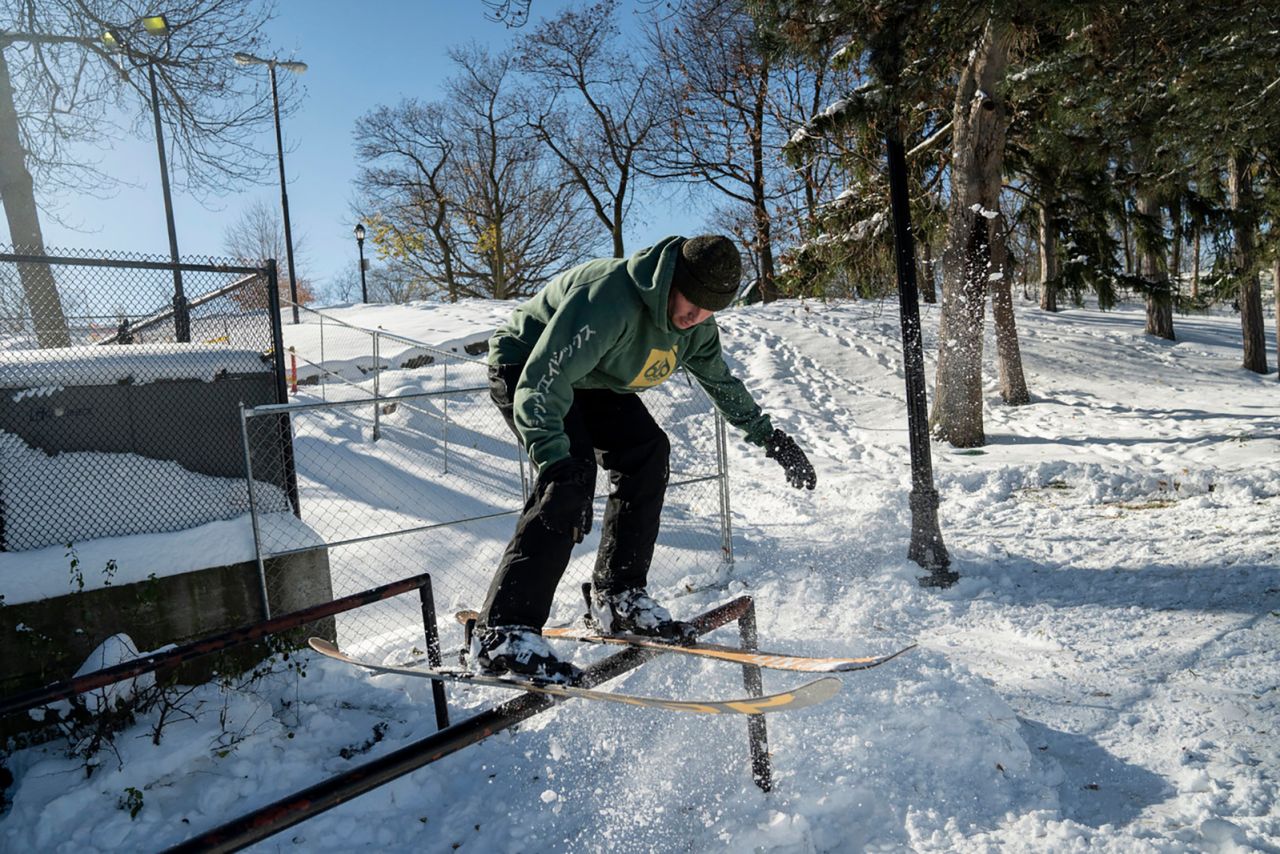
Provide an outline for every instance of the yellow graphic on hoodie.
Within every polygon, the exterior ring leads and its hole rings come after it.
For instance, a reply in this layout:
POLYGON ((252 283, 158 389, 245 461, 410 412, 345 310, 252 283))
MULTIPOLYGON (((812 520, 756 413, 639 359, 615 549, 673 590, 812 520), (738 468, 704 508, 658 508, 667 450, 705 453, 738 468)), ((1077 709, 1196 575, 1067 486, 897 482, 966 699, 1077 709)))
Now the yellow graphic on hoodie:
POLYGON ((677 365, 676 348, 668 350, 651 349, 643 370, 628 384, 633 388, 651 388, 663 382, 673 374, 677 365))

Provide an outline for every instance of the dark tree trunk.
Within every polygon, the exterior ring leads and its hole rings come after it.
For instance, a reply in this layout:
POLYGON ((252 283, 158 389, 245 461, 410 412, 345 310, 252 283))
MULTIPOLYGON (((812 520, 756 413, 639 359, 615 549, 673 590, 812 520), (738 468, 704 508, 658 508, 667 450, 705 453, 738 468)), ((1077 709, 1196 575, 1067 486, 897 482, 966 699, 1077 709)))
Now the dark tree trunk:
MULTIPOLYGON (((27 168, 25 154, 19 133, 19 123, 9 71, 2 49, 0 49, 0 199, 3 203, 12 246, 20 254, 45 255, 45 250, 32 178, 27 168)), ((18 274, 31 314, 38 344, 42 348, 66 347, 71 343, 65 314, 50 266, 44 263, 24 263, 18 265, 18 274)))
POLYGON ((937 300, 937 293, 931 242, 922 239, 923 257, 920 293, 925 303, 936 304, 937 300))
POLYGON ((1198 222, 1194 227, 1193 238, 1193 259, 1191 289, 1191 298, 1198 301, 1199 295, 1200 263, 1201 239, 1201 228, 1198 222))
POLYGON ((1030 399, 1022 366, 1012 298, 1012 259, 1007 247, 1008 235, 1004 227, 998 227, 995 232, 990 248, 990 269, 1000 274, 999 278, 991 283, 991 289, 1001 396, 1005 403, 1011 405, 1023 405, 1029 403, 1030 399))
POLYGON ((1045 199, 1039 209, 1040 261, 1041 274, 1040 289, 1040 308, 1045 311, 1058 312, 1056 281, 1059 273, 1056 232, 1053 226, 1049 200, 1045 199))
POLYGON ((1130 229, 1134 234, 1134 259, 1137 275, 1144 283, 1146 290, 1146 334, 1168 340, 1176 340, 1173 325, 1172 300, 1168 277, 1166 249, 1164 245, 1164 211, 1160 192, 1153 174, 1159 170, 1155 163, 1154 144, 1149 136, 1135 134, 1132 144, 1132 171, 1139 181, 1135 191, 1135 226, 1130 229))
POLYGON ((1170 217, 1173 229, 1173 238, 1171 255, 1170 270, 1173 294, 1175 298, 1180 295, 1181 270, 1184 235, 1182 217, 1182 205, 1179 197, 1175 196, 1169 206, 1170 217))
POLYGON ((1239 284, 1238 300, 1241 320, 1243 343, 1243 368, 1263 375, 1268 372, 1265 345, 1265 335, 1256 247, 1257 215, 1252 200, 1251 170, 1252 152, 1237 152, 1230 159, 1228 177, 1230 200, 1234 215, 1235 248, 1235 266, 1239 284))

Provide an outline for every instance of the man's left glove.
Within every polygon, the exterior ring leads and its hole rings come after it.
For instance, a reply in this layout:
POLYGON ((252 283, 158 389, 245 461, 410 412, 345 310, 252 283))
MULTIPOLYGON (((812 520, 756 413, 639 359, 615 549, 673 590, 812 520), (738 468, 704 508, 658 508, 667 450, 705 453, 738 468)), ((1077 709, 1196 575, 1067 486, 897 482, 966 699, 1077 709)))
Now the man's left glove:
POLYGON ((789 484, 796 488, 814 489, 816 485, 816 472, 805 454, 790 436, 776 428, 765 442, 766 457, 774 459, 782 466, 789 484))

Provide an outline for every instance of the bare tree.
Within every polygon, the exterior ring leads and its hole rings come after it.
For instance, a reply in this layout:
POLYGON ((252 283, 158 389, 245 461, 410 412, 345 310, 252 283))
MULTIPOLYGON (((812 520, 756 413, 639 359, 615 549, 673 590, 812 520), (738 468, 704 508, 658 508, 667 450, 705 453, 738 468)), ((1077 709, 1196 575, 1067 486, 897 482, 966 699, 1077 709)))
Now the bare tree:
MULTIPOLYGON (((236 220, 225 230, 223 240, 224 251, 230 256, 255 264, 268 259, 280 259, 285 257, 285 239, 279 211, 272 205, 258 199, 250 203, 236 220)), ((233 294, 232 298, 243 307, 253 309, 266 307, 265 294, 255 289, 243 288, 233 294)), ((307 304, 315 300, 309 277, 298 271, 297 291, 299 304, 307 304)), ((287 303, 292 292, 286 266, 278 266, 278 289, 282 305, 287 303)), ((306 237, 300 234, 294 237, 295 260, 302 262, 297 267, 306 268, 305 255, 306 237)))
POLYGON ((664 75, 663 85, 665 134, 653 139, 647 172, 655 178, 671 178, 708 186, 750 209, 754 226, 749 245, 760 271, 760 291, 765 302, 776 299, 773 223, 770 206, 780 197, 770 173, 780 165, 778 154, 787 134, 774 120, 768 97, 774 64, 759 48, 755 23, 739 0, 684 0, 676 12, 656 22, 650 37, 664 75))
POLYGON ((515 59, 510 52, 496 55, 474 45, 449 52, 461 71, 449 85, 450 122, 461 134, 455 194, 460 213, 457 229, 468 252, 462 258, 465 275, 481 284, 480 293, 500 300, 531 295, 552 275, 586 257, 594 242, 590 237, 591 227, 573 186, 558 164, 549 163, 524 122, 524 109, 511 90, 515 59))
POLYGON ((391 269, 433 292, 452 281, 450 297, 471 296, 505 299, 532 295, 552 275, 586 257, 595 245, 592 222, 572 181, 533 135, 525 120, 525 109, 513 90, 515 60, 511 54, 494 55, 473 44, 449 53, 460 72, 448 82, 446 101, 436 105, 405 104, 385 112, 374 111, 372 128, 357 127, 357 141, 376 163, 361 174, 363 216, 372 224, 374 242, 391 269), (451 272, 432 269, 447 259, 451 272))
POLYGON ((578 189, 585 195, 592 212, 611 238, 614 257, 624 257, 624 222, 636 186, 637 160, 658 120, 649 95, 657 73, 653 67, 636 64, 632 54, 616 49, 618 0, 601 0, 589 6, 565 11, 543 24, 521 42, 518 66, 535 81, 528 121, 538 137, 561 163, 578 189))
MULTIPOLYGON (((133 116, 132 131, 151 135, 150 71, 154 70, 161 120, 174 157, 179 185, 195 190, 216 189, 259 174, 271 161, 252 144, 258 127, 271 119, 271 99, 261 75, 247 75, 230 61, 234 52, 266 53, 262 31, 273 10, 257 0, 172 0, 166 3, 167 35, 148 36, 138 26, 138 4, 124 0, 11 0, 0 7, 0 190, 12 243, 19 251, 39 255, 45 252, 36 195, 62 186, 97 192, 114 184, 111 178, 75 155, 75 145, 101 143, 119 136, 121 129, 111 116, 133 116), (110 30, 114 49, 102 38, 110 30)), ((40 346, 68 345, 69 336, 62 304, 48 264, 22 264, 19 272, 40 346)), ((291 88, 286 87, 284 105, 289 109, 291 88)))
POLYGON ((367 209, 378 212, 371 220, 374 242, 380 253, 412 269, 432 289, 443 289, 451 302, 457 301, 461 288, 458 269, 460 248, 453 224, 455 209, 449 186, 455 143, 442 105, 407 99, 395 108, 380 105, 360 119, 356 131, 357 151, 362 161, 371 164, 361 169, 357 182, 367 209))

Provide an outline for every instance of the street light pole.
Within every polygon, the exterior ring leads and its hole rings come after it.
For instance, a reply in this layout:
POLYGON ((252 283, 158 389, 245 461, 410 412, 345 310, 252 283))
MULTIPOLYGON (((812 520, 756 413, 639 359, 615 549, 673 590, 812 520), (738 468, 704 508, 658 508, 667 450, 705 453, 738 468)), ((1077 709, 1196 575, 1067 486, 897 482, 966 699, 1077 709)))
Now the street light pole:
POLYGON ((276 70, 277 64, 294 73, 306 72, 308 66, 304 62, 294 61, 282 62, 275 58, 263 59, 250 54, 240 52, 233 55, 234 61, 242 66, 255 65, 268 65, 272 97, 282 211, 285 241, 285 247, 293 321, 295 325, 299 323, 298 290, 287 191, 276 70))
MULTIPOLYGON (((160 88, 156 86, 156 65, 154 56, 147 56, 147 80, 151 88, 151 118, 155 121, 156 143, 156 154, 160 160, 160 188, 164 193, 164 222, 169 231, 169 260, 173 262, 173 326, 174 338, 183 343, 191 342, 191 307, 187 302, 187 295, 182 286, 182 270, 178 269, 178 230, 173 221, 173 193, 169 187, 169 155, 165 154, 164 139, 164 125, 160 123, 160 88)), ((169 37, 169 20, 162 15, 146 15, 134 22, 133 26, 140 24, 147 35, 169 37)), ((118 31, 109 28, 101 37, 110 50, 118 50, 123 45, 118 31)))
POLYGON ((365 237, 365 229, 362 223, 358 223, 355 227, 354 232, 358 246, 359 256, 359 264, 361 281, 362 303, 368 303, 368 298, 366 280, 366 266, 363 253, 363 245, 365 237))
POLYGON ((269 71, 272 93, 278 160, 279 176, 286 248, 287 268, 289 277, 290 295, 292 306, 293 323, 297 325, 299 321, 298 294, 287 192, 277 86, 276 63, 273 59, 269 64, 269 71))

